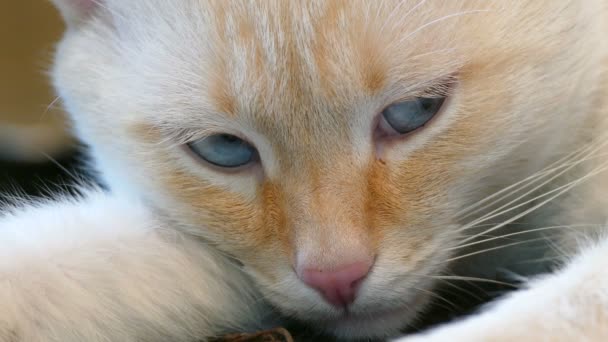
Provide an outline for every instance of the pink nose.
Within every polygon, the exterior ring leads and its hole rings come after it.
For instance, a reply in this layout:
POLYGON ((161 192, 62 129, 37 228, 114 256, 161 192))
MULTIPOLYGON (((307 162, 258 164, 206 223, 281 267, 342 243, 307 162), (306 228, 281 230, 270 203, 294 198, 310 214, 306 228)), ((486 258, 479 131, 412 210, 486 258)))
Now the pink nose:
POLYGON ((303 282, 320 292, 327 302, 337 307, 345 307, 353 303, 356 297, 358 286, 367 275, 371 267, 371 263, 359 262, 333 269, 331 271, 308 268, 303 269, 299 276, 303 282))

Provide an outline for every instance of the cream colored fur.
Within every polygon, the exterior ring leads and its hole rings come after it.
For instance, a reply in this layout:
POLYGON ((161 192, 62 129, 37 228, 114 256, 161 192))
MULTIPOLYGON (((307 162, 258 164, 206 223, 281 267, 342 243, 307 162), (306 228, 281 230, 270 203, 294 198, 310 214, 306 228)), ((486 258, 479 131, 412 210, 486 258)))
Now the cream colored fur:
POLYGON ((457 271, 458 275, 485 278, 501 266, 534 278, 538 274, 530 259, 541 257, 557 270, 467 320, 453 323, 414 339, 467 340, 605 339, 608 309, 604 265, 608 251, 603 237, 606 223, 606 126, 608 5, 603 0, 491 1, 284 1, 55 0, 70 27, 58 49, 53 72, 54 82, 79 136, 90 145, 95 166, 112 192, 18 209, 0 221, 2 243, 9 246, 0 269, 0 293, 7 309, 0 312, 0 339, 28 341, 185 340, 278 324, 279 317, 291 317, 340 338, 395 337, 428 306, 433 289, 457 271), (348 314, 325 303, 319 294, 299 280, 293 268, 303 261, 330 269, 348 260, 371 256, 375 262, 348 314), (449 83, 451 95, 443 110, 425 128, 394 142, 373 136, 378 113, 388 105, 449 83), (245 136, 259 151, 261 163, 243 172, 227 173, 199 162, 182 145, 215 132, 245 136), (530 248, 524 243, 531 238, 540 243, 530 248))
POLYGON ((15 208, 3 216, 0 222, 0 238, 3 244, 0 254, 0 296, 3 306, 0 316, 0 341, 194 341, 203 336, 211 336, 232 330, 261 328, 265 320, 272 320, 257 293, 234 265, 214 251, 174 230, 164 227, 148 209, 136 200, 113 196, 94 190, 87 192, 85 198, 61 200, 55 203, 39 203, 23 208, 15 208))

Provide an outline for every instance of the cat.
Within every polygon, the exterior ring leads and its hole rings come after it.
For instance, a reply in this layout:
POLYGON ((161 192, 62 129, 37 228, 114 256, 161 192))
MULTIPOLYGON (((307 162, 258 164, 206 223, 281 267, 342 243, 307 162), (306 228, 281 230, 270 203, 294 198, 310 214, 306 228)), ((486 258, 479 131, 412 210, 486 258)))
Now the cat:
POLYGON ((407 337, 403 341, 466 340, 606 340, 608 278, 603 270, 608 246, 604 235, 606 220, 606 126, 608 4, 604 0, 475 1, 404 0, 354 1, 53 0, 68 24, 51 72, 54 86, 72 120, 73 130, 89 147, 93 167, 109 190, 86 189, 81 196, 13 206, 0 220, 0 302, 0 341, 190 341, 280 325, 288 317, 339 339, 398 338, 403 328, 414 324, 433 299, 436 287, 449 280, 484 280, 503 267, 525 281, 521 288, 465 319, 407 337))

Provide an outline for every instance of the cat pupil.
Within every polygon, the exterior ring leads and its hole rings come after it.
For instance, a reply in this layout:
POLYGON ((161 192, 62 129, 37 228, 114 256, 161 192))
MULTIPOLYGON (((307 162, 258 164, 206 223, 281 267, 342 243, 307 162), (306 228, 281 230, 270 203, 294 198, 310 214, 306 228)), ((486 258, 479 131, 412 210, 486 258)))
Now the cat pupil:
POLYGON ((241 140, 235 136, 226 134, 223 134, 219 136, 224 140, 225 140, 230 143, 234 143, 238 141, 239 140, 241 140))
POLYGON ((422 106, 423 109, 428 111, 429 110, 432 108, 433 104, 432 100, 430 99, 421 99, 420 102, 422 106))

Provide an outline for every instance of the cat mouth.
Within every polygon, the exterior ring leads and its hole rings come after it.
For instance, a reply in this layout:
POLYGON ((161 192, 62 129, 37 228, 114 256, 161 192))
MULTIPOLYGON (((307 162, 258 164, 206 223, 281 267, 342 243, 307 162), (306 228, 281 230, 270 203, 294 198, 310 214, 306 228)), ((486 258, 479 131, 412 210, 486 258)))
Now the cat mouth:
POLYGON ((368 309, 362 308, 356 311, 346 310, 340 315, 323 321, 323 325, 337 337, 354 338, 383 338, 398 334, 407 328, 409 324, 415 320, 421 309, 425 307, 428 299, 426 295, 419 294, 408 303, 403 305, 389 308, 378 309, 371 306, 368 309))

